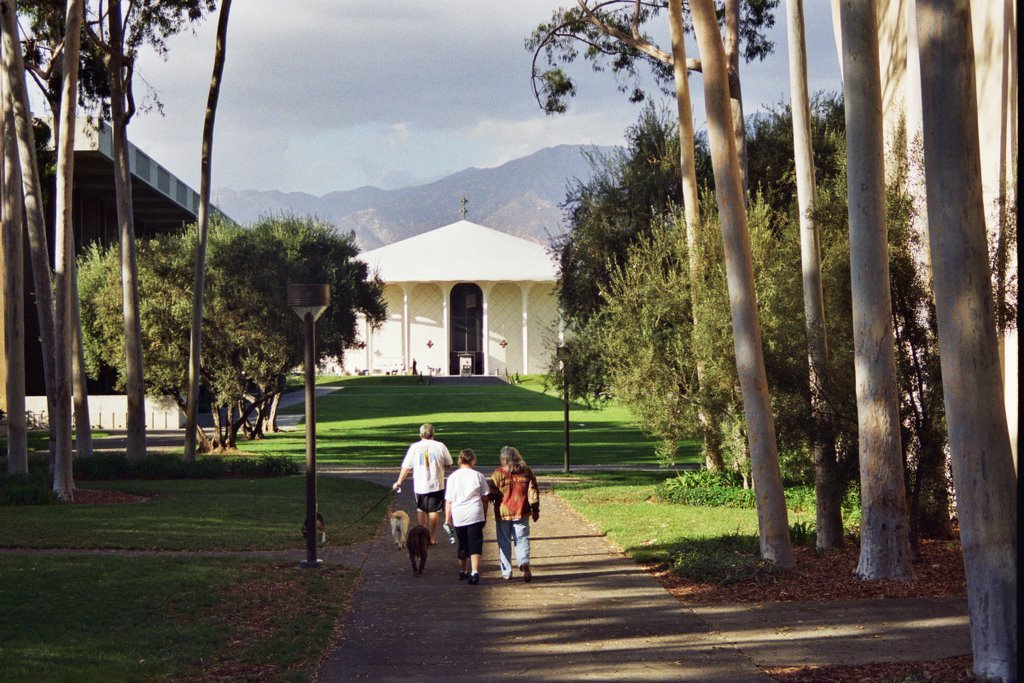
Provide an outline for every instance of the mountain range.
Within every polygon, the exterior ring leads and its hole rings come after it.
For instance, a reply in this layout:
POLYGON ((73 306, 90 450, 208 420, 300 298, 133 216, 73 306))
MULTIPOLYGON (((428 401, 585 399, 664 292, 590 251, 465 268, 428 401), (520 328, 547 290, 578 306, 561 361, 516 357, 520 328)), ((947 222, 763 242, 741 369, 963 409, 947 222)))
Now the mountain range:
POLYGON ((588 155, 610 153, 611 147, 561 145, 542 149, 528 156, 513 160, 494 168, 468 168, 430 183, 389 190, 369 186, 351 190, 332 192, 319 197, 307 193, 251 190, 219 190, 213 200, 219 209, 239 223, 251 223, 262 216, 282 214, 312 215, 333 222, 340 231, 354 231, 360 249, 369 250, 449 224, 461 218, 462 198, 466 199, 466 219, 491 228, 544 244, 564 230, 562 205, 565 201, 567 189, 577 180, 587 180, 593 172, 588 155))

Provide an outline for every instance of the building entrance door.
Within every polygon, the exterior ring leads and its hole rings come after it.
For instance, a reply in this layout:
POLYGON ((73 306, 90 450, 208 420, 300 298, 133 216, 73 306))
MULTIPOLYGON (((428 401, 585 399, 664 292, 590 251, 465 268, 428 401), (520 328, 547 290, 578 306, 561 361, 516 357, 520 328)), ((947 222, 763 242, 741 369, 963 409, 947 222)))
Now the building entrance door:
POLYGON ((449 375, 472 374, 476 375, 483 373, 483 293, 478 285, 470 283, 461 283, 453 287, 450 296, 450 324, 449 375), (467 355, 471 360, 471 373, 466 373, 467 355))

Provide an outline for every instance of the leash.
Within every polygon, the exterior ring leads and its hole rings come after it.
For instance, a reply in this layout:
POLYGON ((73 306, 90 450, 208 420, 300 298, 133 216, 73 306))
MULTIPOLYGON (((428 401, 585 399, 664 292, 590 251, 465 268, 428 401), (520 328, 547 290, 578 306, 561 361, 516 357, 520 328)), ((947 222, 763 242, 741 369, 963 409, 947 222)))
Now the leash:
POLYGON ((378 507, 381 502, 382 502, 390 495, 395 492, 393 490, 389 489, 386 493, 365 512, 360 517, 356 519, 353 523, 361 521, 361 519, 365 518, 368 514, 378 507))

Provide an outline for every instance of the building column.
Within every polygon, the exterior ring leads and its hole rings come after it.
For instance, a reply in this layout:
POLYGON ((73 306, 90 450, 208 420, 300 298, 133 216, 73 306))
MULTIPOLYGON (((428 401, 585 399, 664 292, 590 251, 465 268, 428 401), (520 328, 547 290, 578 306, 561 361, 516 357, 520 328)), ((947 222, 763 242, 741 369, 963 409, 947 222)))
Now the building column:
POLYGON ((443 375, 450 375, 450 294, 453 287, 452 283, 440 283, 443 300, 442 319, 443 335, 442 346, 443 356, 441 370, 443 375))
POLYGON ((489 375, 490 363, 489 334, 489 319, 488 314, 489 294, 495 283, 489 283, 485 285, 481 285, 481 289, 483 298, 482 304, 483 308, 482 323, 482 340, 483 362, 482 375, 489 375))
POLYGON ((522 299, 522 367, 521 374, 528 374, 529 370, 529 292, 530 283, 520 283, 522 299))
POLYGON ((375 334, 364 316, 364 320, 366 335, 366 369, 368 374, 373 374, 374 369, 373 364, 374 357, 373 354, 374 338, 375 334))
POLYGON ((409 291, 407 283, 402 283, 401 286, 403 298, 402 331, 402 343, 403 373, 410 367, 410 333, 411 332, 409 320, 409 291))

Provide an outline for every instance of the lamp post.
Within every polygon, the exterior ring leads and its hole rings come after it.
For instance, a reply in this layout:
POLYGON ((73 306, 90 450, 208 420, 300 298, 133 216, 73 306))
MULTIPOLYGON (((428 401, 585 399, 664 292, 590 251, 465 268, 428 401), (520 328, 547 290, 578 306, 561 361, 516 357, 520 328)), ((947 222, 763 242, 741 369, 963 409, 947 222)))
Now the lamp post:
POLYGON ((306 559, 299 564, 304 568, 318 568, 321 562, 317 557, 317 529, 316 522, 317 502, 316 479, 315 372, 315 321, 320 316, 330 303, 330 286, 325 284, 289 284, 287 293, 288 305, 304 321, 304 342, 305 410, 306 434, 306 514, 305 518, 306 540, 306 559))
POLYGON ((563 473, 570 473, 570 446, 569 423, 569 380, 568 376, 569 366, 569 351, 567 345, 560 345, 557 350, 557 356, 559 360, 563 378, 563 433, 564 449, 563 453, 564 457, 563 473))

